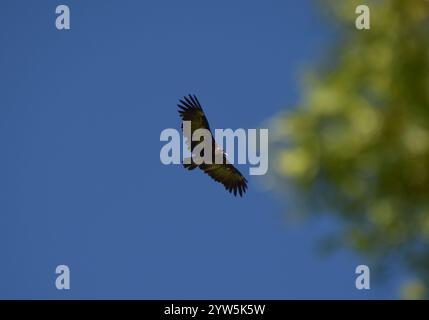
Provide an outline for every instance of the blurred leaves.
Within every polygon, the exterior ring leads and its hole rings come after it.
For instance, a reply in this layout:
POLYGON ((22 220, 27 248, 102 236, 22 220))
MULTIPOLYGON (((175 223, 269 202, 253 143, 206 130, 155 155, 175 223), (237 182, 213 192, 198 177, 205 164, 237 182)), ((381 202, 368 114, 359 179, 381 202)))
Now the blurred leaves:
POLYGON ((405 297, 421 297, 429 286, 429 0, 375 0, 365 2, 371 8, 371 29, 359 31, 355 27, 355 8, 361 1, 333 1, 322 2, 330 13, 330 17, 340 25, 337 47, 332 48, 330 60, 305 77, 302 102, 291 111, 279 116, 273 125, 272 144, 275 151, 275 178, 280 189, 287 190, 292 186, 309 213, 330 212, 341 218, 344 226, 338 242, 377 259, 382 263, 383 259, 393 256, 420 279, 419 285, 413 284, 402 290, 405 297))
POLYGON ((407 283, 401 288, 401 298, 408 300, 412 300, 423 299, 426 295, 426 289, 424 285, 421 282, 417 281, 411 281, 407 283))

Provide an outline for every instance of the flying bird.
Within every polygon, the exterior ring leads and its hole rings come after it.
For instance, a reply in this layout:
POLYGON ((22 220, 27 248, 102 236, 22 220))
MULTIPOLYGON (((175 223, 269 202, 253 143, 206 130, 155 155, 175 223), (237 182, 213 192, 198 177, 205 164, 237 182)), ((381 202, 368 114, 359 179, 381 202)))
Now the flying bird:
POLYGON ((238 192, 241 197, 244 194, 247 188, 247 179, 226 159, 226 154, 216 143, 212 133, 207 119, 199 101, 195 95, 190 95, 179 100, 180 102, 178 111, 182 121, 191 121, 191 129, 190 136, 186 136, 186 131, 185 134, 186 142, 191 153, 193 155, 194 148, 204 140, 203 136, 200 140, 192 141, 192 136, 196 129, 205 129, 210 132, 212 144, 212 159, 211 163, 206 163, 196 164, 191 159, 191 163, 183 163, 184 167, 189 170, 193 170, 198 167, 205 173, 209 175, 212 179, 222 184, 228 191, 236 196, 238 192), (223 161, 219 164, 215 163, 215 158, 218 156, 222 157, 223 161))

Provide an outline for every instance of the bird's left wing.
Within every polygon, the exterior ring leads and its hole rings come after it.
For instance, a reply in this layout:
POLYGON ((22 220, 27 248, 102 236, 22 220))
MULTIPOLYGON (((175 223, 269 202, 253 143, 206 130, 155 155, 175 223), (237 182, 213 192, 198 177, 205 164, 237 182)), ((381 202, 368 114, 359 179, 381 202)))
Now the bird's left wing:
POLYGON ((224 159, 224 163, 220 164, 203 164, 199 167, 214 180, 223 184, 225 188, 231 193, 233 192, 236 197, 238 191, 241 197, 245 192, 247 188, 247 182, 246 178, 242 175, 238 169, 224 159))

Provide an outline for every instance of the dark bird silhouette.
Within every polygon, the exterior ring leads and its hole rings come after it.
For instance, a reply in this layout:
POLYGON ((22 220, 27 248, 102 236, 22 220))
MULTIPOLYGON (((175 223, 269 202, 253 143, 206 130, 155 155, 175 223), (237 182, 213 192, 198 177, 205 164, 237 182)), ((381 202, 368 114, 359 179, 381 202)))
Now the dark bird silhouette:
POLYGON ((191 138, 196 129, 205 129, 209 131, 212 139, 212 159, 211 163, 205 163, 197 164, 191 160, 189 164, 183 163, 184 167, 189 170, 193 170, 198 167, 205 173, 209 175, 214 180, 223 184, 228 191, 236 196, 238 192, 241 197, 244 194, 247 188, 247 179, 227 160, 225 152, 219 147, 215 141, 208 122, 200 103, 195 95, 183 98, 178 105, 179 109, 178 111, 182 121, 191 121, 191 132, 190 136, 185 135, 187 145, 192 155, 195 147, 205 139, 202 136, 200 140, 194 141, 191 138), (224 160, 219 164, 215 163, 215 157, 220 157, 224 160))

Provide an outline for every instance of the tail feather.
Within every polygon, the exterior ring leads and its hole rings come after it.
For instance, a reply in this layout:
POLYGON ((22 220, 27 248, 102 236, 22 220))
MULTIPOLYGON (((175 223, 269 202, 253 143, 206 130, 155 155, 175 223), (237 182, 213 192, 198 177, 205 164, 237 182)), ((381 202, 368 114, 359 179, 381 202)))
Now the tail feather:
POLYGON ((199 166, 193 162, 192 157, 188 157, 190 158, 185 158, 182 164, 183 164, 184 168, 189 170, 193 170, 199 166))

